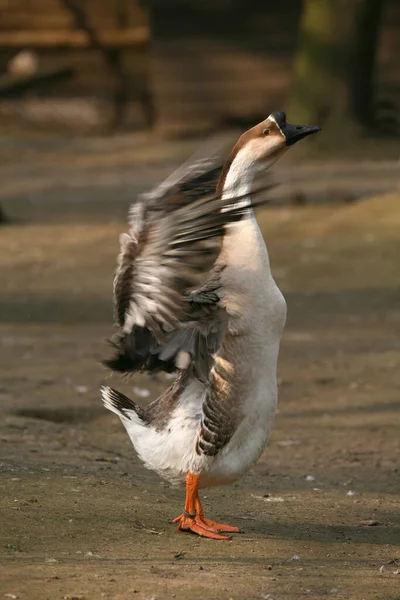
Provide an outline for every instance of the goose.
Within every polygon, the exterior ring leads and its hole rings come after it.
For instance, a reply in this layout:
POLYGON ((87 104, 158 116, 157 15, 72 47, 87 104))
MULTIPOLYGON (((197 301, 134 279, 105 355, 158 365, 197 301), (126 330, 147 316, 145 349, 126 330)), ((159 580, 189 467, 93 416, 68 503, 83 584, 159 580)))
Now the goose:
POLYGON ((320 130, 315 126, 295 126, 287 123, 285 112, 277 111, 241 136, 223 166, 215 166, 210 159, 195 161, 178 180, 169 180, 151 192, 140 196, 130 210, 129 233, 122 234, 113 291, 117 331, 113 343, 116 353, 104 363, 112 370, 124 374, 161 371, 178 373, 175 380, 160 397, 143 408, 117 390, 105 385, 100 389, 105 407, 119 416, 139 457, 146 466, 174 485, 186 485, 186 499, 182 513, 172 521, 180 530, 219 540, 231 539, 230 534, 240 532, 239 528, 205 518, 198 489, 232 483, 242 476, 257 460, 267 444, 277 404, 277 364, 280 341, 286 318, 286 303, 272 276, 267 249, 252 209, 265 202, 265 187, 252 188, 253 178, 269 167, 295 143, 320 130))

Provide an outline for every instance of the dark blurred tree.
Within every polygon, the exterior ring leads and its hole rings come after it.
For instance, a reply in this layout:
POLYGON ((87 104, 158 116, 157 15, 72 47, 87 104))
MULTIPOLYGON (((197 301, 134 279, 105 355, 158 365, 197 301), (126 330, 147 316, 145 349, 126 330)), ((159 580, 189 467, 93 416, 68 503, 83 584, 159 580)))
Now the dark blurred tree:
POLYGON ((5 214, 3 209, 2 208, 0 204, 0 225, 3 224, 5 224, 9 222, 8 219, 5 214))
POLYGON ((375 117, 374 112, 375 96, 374 73, 379 40, 380 29, 383 9, 384 0, 359 0, 360 5, 357 14, 355 38, 355 57, 353 66, 352 81, 352 89, 353 111, 362 125, 368 126, 375 117))
POLYGON ((374 93, 373 76, 382 9, 382 0, 304 0, 290 105, 290 120, 297 122, 315 122, 323 126, 331 141, 342 139, 344 131, 370 125, 373 118, 374 93))

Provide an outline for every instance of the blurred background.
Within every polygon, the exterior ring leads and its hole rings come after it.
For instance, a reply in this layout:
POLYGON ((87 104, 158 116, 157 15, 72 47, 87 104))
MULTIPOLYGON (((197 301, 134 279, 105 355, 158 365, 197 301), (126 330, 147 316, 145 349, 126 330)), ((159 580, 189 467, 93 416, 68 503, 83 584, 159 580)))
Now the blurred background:
MULTIPOLYGON (((398 508, 400 437, 399 393, 400 389, 400 2, 391 0, 0 0, 0 503, 1 507, 0 588, 8 598, 37 599, 76 598, 86 599, 217 598, 291 600, 332 597, 346 599, 397 598, 399 521, 398 508), (296 145, 273 169, 278 185, 270 206, 257 216, 269 249, 273 274, 288 303, 288 316, 279 365, 280 404, 271 443, 255 468, 238 485, 206 493, 205 506, 217 518, 240 525, 248 535, 237 538, 233 551, 176 534, 166 521, 181 512, 182 493, 162 486, 155 475, 144 470, 117 418, 102 408, 98 388, 108 377, 99 362, 110 353, 106 341, 112 334, 112 278, 127 211, 136 194, 159 183, 211 136, 229 147, 241 132, 263 119, 273 110, 286 110, 289 122, 321 125, 323 132, 296 145)), ((141 375, 122 383, 114 376, 110 383, 143 404, 157 397, 169 382, 162 375, 150 380, 141 375)))
POLYGON ((2 114, 19 121, 53 128, 57 126, 85 130, 133 130, 154 128, 167 134, 183 135, 202 133, 235 124, 246 126, 262 118, 277 106, 289 109, 294 120, 315 121, 335 132, 338 148, 343 146, 338 130, 353 124, 369 134, 399 133, 400 75, 398 65, 400 50, 400 8, 397 0, 354 0, 350 2, 323 0, 284 0, 280 2, 256 0, 205 0, 199 2, 177 0, 2 0, 0 39, 1 98, 14 98, 1 104, 2 114))

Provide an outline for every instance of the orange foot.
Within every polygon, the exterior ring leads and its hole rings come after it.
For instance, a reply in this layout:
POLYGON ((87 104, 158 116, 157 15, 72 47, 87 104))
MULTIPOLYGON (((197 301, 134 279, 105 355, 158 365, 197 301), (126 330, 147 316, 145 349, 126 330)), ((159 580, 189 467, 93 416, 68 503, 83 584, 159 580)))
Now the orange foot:
POLYGON ((240 533, 240 529, 238 527, 229 525, 222 523, 218 523, 209 519, 204 516, 204 511, 201 504, 198 494, 195 500, 195 509, 197 513, 199 520, 206 526, 214 530, 219 532, 232 533, 240 533))
POLYGON ((231 533, 240 533, 240 528, 216 522, 209 519, 205 518, 198 494, 199 476, 189 472, 186 478, 186 499, 184 512, 180 516, 173 520, 173 523, 178 523, 178 530, 185 531, 190 531, 204 537, 221 540, 228 540, 232 538, 220 534, 220 532, 231 533))
POLYGON ((213 521, 204 517, 200 518, 204 524, 208 527, 212 529, 220 532, 231 533, 240 533, 240 528, 226 524, 213 521))
MULTIPOLYGON (((231 537, 219 534, 218 529, 208 525, 205 520, 201 519, 197 514, 194 518, 192 517, 188 517, 184 514, 183 514, 176 518, 171 522, 178 523, 178 530, 183 531, 190 531, 200 536, 218 540, 227 540, 231 539, 231 537)), ((214 523, 211 520, 210 523, 214 523)))

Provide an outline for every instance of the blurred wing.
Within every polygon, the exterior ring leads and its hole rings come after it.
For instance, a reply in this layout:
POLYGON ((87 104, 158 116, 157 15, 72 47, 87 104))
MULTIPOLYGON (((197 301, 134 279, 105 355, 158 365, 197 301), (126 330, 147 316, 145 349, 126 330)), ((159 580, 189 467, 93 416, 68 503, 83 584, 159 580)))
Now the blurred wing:
MULTIPOLYGON (((105 363, 112 369, 124 373, 139 370, 166 370, 185 369, 191 366, 199 379, 207 380, 213 354, 218 350, 225 332, 227 319, 220 302, 222 292, 220 274, 224 266, 214 265, 221 248, 221 240, 227 224, 241 219, 247 209, 240 204, 238 197, 224 199, 214 193, 215 188, 222 166, 209 168, 210 162, 202 161, 193 166, 185 176, 170 186, 160 186, 153 192, 138 199, 130 213, 131 231, 121 236, 121 249, 114 281, 114 296, 115 314, 119 330, 115 340, 116 356, 105 363)), ((266 203, 259 192, 252 193, 252 206, 266 203)))

